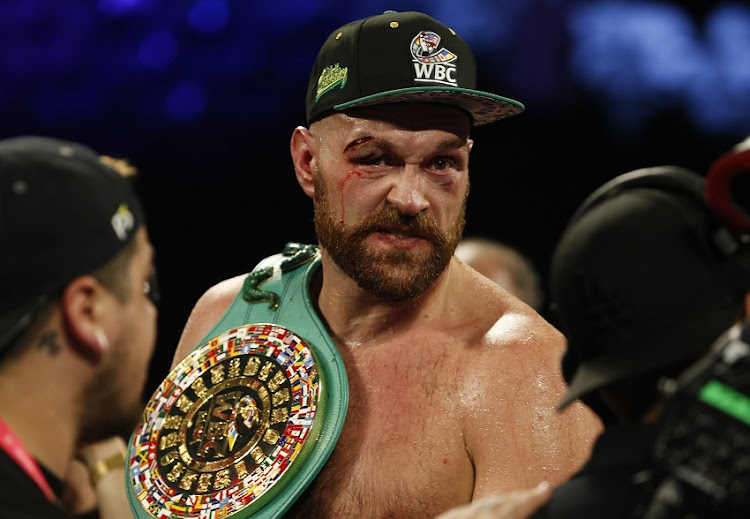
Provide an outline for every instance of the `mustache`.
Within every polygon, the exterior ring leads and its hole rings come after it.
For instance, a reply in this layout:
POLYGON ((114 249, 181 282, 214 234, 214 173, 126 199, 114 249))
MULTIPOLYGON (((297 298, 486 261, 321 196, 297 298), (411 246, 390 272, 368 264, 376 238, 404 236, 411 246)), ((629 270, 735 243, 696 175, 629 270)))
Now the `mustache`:
POLYGON ((418 213, 412 216, 402 213, 393 206, 386 206, 381 210, 369 216, 364 220, 360 222, 352 232, 352 236, 363 236, 375 232, 386 230, 396 230, 436 241, 440 241, 445 239, 442 231, 436 221, 430 216, 423 212, 418 213))

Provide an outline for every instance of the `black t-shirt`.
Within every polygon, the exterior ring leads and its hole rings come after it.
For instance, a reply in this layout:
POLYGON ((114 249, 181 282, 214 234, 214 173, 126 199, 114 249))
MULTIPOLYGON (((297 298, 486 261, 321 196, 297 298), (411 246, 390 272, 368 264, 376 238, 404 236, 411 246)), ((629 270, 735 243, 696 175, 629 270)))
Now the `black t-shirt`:
MULTIPOLYGON (((49 501, 43 492, 25 471, 0 448, 0 519, 70 519, 71 516, 67 515, 59 506, 49 501)), ((47 471, 44 471, 44 475, 54 492, 59 495, 63 487, 63 483, 47 471)))

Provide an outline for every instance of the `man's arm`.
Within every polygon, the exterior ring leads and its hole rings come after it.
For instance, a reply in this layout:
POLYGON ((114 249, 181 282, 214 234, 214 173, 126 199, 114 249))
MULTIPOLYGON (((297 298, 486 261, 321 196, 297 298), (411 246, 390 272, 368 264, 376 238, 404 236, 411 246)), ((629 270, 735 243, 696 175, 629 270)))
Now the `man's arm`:
POLYGON ((601 423, 594 413, 578 402, 562 412, 555 411, 557 404, 564 394, 566 386, 561 374, 560 359, 564 346, 564 338, 546 322, 536 323, 530 320, 533 327, 525 330, 523 339, 508 339, 512 332, 500 331, 499 336, 506 337, 501 343, 485 345, 475 360, 473 378, 467 382, 483 395, 482 399, 467 410, 466 442, 475 470, 473 499, 530 488, 544 481, 554 486, 566 481, 588 459, 593 442, 601 431, 601 423))
POLYGON ((177 365, 204 337, 224 314, 241 288, 246 274, 223 281, 208 289, 197 301, 186 323, 175 351, 171 368, 177 365))
POLYGON ((527 519, 545 503, 551 497, 551 489, 547 483, 541 483, 534 488, 528 490, 511 492, 503 495, 484 498, 465 505, 454 508, 440 515, 434 519, 527 519))

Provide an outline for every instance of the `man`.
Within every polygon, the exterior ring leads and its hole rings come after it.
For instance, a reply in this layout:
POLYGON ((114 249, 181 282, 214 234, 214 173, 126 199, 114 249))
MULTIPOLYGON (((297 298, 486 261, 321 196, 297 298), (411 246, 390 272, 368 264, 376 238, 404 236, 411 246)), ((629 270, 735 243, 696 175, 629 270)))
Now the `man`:
MULTIPOLYGON (((557 518, 684 517, 654 511, 649 502, 666 462, 656 462, 658 451, 666 460, 665 434, 682 434, 678 448, 693 455, 682 456, 680 464, 691 465, 692 482, 701 481, 706 489, 721 477, 697 452, 719 451, 720 441, 713 442, 703 409, 697 403, 673 414, 663 414, 664 388, 673 387, 686 370, 727 340, 717 340, 726 332, 739 336, 740 326, 750 317, 750 247, 739 225, 723 226, 723 215, 710 208, 704 197, 704 179, 695 173, 675 167, 646 168, 617 177, 592 194, 577 211, 555 250, 551 271, 551 296, 569 344, 565 359, 571 388, 560 404, 561 410, 579 397, 601 417, 606 427, 594 446, 591 459, 571 481, 553 491, 552 498, 534 517, 557 518), (682 417, 683 426, 675 426, 672 417, 682 417)), ((736 517, 719 507, 719 498, 705 516, 676 491, 671 499, 675 507, 688 507, 696 517, 736 517)), ((732 456, 745 457, 750 436, 745 425, 744 440, 735 436, 732 456)), ((705 495, 704 504, 716 497, 705 495)), ((750 155, 745 153, 745 173, 750 155)), ((726 201, 732 198, 722 194, 719 199, 726 201)), ((701 371, 694 366, 688 375, 701 371)), ((730 471, 730 462, 721 465, 730 471)), ((746 507, 740 516, 748 516, 746 507)))
POLYGON ((456 256, 474 269, 508 290, 537 311, 541 311, 543 298, 538 274, 533 264, 517 250, 494 240, 482 237, 469 237, 461 240, 456 249, 456 256))
MULTIPOLYGON (((322 47, 311 76, 307 98, 308 128, 295 128, 290 146, 297 179, 304 192, 313 199, 321 265, 311 281, 309 296, 345 367, 350 396, 345 425, 327 463, 310 487, 292 506, 288 517, 432 517, 452 507, 501 492, 527 488, 541 482, 561 483, 583 462, 600 424, 580 405, 558 416, 553 407, 565 389, 558 367, 564 341, 559 333, 526 305, 452 256, 463 231, 472 126, 493 122, 522 111, 520 103, 474 89, 475 64, 468 46, 447 26, 421 13, 389 12, 350 23, 333 32, 322 47), (426 39, 434 51, 428 56, 423 52, 426 39)), ((241 275, 214 286, 199 299, 188 321, 175 353, 175 365, 204 340, 249 279, 241 275)))
POLYGON ((124 490, 124 442, 117 436, 131 432, 142 410, 141 394, 155 342, 156 310, 152 299, 153 254, 144 223, 143 211, 128 181, 117 170, 127 169, 117 160, 99 156, 82 144, 44 137, 20 137, 0 140, 0 359, 0 517, 43 518, 69 517, 62 507, 63 486, 77 455, 88 464, 101 518, 129 516, 124 490))

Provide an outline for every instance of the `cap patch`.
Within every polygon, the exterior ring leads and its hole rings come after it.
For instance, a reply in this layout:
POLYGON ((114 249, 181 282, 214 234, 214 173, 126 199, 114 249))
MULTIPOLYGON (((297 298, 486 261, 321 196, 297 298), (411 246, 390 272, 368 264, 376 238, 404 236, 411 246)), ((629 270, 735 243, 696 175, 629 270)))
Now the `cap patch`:
POLYGON ((437 33, 430 31, 420 31, 412 40, 410 49, 414 64, 415 76, 414 81, 422 83, 427 82, 457 87, 457 71, 455 62, 459 56, 444 47, 440 47, 441 38, 437 33))
POLYGON ((114 230, 119 239, 123 241, 127 239, 128 231, 132 230, 135 222, 134 217, 127 204, 123 203, 118 208, 116 212, 111 219, 111 223, 114 230))
POLYGON ((322 95, 339 85, 339 88, 343 88, 347 82, 348 72, 348 68, 340 66, 338 62, 325 68, 320 75, 318 80, 315 100, 318 101, 322 95))
POLYGON ((469 113, 473 127, 488 124, 522 112, 525 107, 517 101, 487 92, 476 90, 476 63, 474 55, 464 40, 449 27, 423 13, 412 11, 402 13, 388 11, 381 15, 370 16, 347 24, 330 33, 318 53, 309 77, 305 100, 307 122, 311 123, 333 113, 364 106, 374 106, 392 103, 440 103, 457 107, 469 113))

